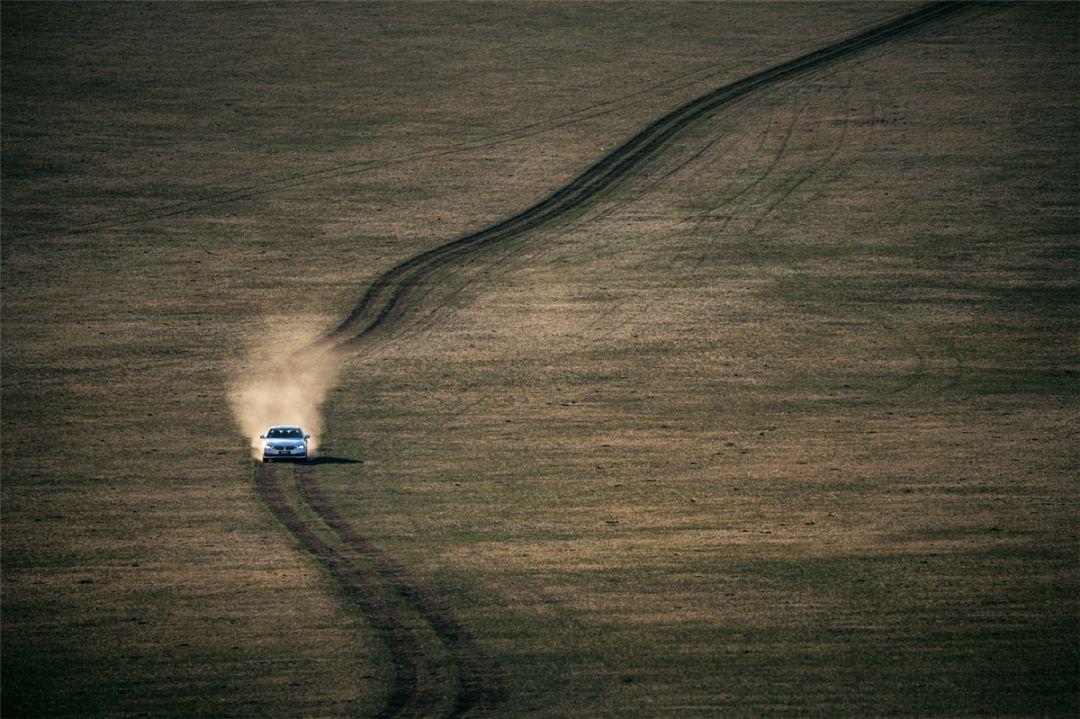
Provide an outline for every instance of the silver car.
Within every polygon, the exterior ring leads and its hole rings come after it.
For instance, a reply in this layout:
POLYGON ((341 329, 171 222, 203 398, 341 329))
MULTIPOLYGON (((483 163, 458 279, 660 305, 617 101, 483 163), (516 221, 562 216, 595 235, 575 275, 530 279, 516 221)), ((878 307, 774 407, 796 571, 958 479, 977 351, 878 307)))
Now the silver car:
POLYGON ((277 459, 308 460, 308 441, 310 435, 304 433, 300 427, 292 426, 273 426, 264 434, 259 437, 264 440, 262 458, 265 463, 277 459))

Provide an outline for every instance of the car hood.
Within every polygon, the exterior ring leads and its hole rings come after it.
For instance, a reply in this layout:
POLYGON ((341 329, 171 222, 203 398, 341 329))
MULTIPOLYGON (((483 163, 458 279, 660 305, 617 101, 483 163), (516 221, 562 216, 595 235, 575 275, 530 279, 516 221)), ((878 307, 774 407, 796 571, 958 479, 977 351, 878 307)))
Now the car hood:
POLYGON ((296 439, 268 439, 264 441, 267 446, 280 447, 291 447, 300 446, 305 444, 304 440, 296 439))

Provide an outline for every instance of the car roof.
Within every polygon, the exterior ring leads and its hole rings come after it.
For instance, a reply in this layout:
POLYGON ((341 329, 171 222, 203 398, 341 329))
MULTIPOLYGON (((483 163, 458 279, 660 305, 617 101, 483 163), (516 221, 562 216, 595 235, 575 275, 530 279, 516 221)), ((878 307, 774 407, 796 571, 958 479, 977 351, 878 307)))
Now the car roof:
POLYGON ((278 425, 269 427, 269 430, 280 429, 295 429, 299 430, 302 429, 298 426, 290 425, 278 425))

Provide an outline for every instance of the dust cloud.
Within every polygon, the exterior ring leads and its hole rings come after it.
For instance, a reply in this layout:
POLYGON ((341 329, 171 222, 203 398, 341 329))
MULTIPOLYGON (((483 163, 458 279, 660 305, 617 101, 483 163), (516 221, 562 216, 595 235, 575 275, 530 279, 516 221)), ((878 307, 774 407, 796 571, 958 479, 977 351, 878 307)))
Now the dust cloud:
POLYGON ((340 367, 340 357, 314 347, 314 342, 325 322, 310 320, 298 324, 295 317, 269 319, 263 328, 255 334, 258 338, 248 349, 246 362, 239 377, 234 378, 229 390, 229 401, 235 419, 242 434, 249 439, 253 458, 261 459, 262 442, 259 437, 271 425, 298 425, 309 435, 309 456, 316 456, 320 432, 323 430, 321 408, 330 389, 336 381, 340 367))

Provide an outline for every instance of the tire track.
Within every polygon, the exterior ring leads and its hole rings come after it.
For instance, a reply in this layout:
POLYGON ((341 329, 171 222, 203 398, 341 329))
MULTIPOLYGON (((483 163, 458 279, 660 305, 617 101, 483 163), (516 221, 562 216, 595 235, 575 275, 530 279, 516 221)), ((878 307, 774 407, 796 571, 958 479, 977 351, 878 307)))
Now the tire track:
POLYGON ((333 529, 348 547, 371 562, 377 573, 420 614, 446 646, 459 674, 459 686, 450 716, 457 717, 466 715, 479 716, 484 715, 497 706, 503 695, 501 673, 496 663, 477 647, 472 637, 437 596, 414 574, 361 534, 341 515, 325 493, 317 478, 315 467, 308 465, 295 465, 295 478, 304 499, 328 526, 333 529))
POLYGON ((274 464, 260 463, 256 466, 256 485, 260 495, 275 516, 313 557, 326 568, 363 612, 384 642, 389 653, 394 675, 389 694, 381 711, 377 716, 381 719, 436 716, 444 694, 436 667, 425 651, 418 635, 411 627, 408 615, 390 601, 375 572, 352 558, 341 554, 322 539, 311 524, 300 515, 289 500, 274 464))
POLYGON ((616 183, 662 149, 672 137, 699 119, 764 87, 810 71, 914 30, 928 23, 956 13, 971 6, 966 2, 934 2, 891 21, 719 88, 685 104, 653 122, 547 198, 505 220, 412 257, 380 275, 345 319, 322 338, 312 349, 348 353, 356 350, 365 338, 392 325, 399 319, 415 288, 429 275, 443 266, 495 244, 558 221, 616 183))
MULTIPOLYGON (((397 325, 431 278, 460 260, 476 260, 483 251, 537 229, 559 223, 639 169, 648 160, 660 153, 673 137, 714 112, 764 88, 810 72, 970 7, 968 2, 935 2, 875 27, 707 93, 658 118, 550 196, 507 219, 414 256, 380 275, 342 322, 292 359, 300 364, 311 354, 333 353, 346 359, 378 334, 397 325)), ((364 611, 387 644, 396 678, 380 717, 434 716, 451 690, 442 686, 435 659, 426 654, 417 632, 409 628, 408 616, 389 594, 396 594, 417 613, 443 644, 457 672, 458 688, 448 715, 455 717, 486 715, 499 705, 504 695, 499 667, 479 647, 450 611, 420 579, 352 527, 329 500, 312 466, 297 466, 293 475, 303 501, 346 548, 345 554, 331 547, 291 504, 272 466, 260 466, 255 478, 261 495, 279 520, 318 561, 323 564, 364 611)))

